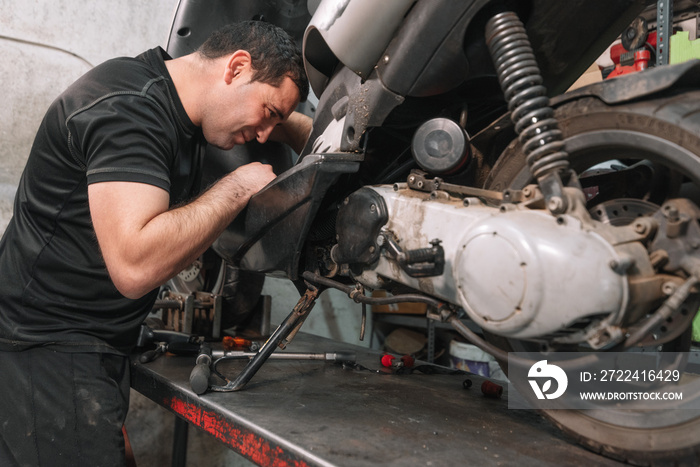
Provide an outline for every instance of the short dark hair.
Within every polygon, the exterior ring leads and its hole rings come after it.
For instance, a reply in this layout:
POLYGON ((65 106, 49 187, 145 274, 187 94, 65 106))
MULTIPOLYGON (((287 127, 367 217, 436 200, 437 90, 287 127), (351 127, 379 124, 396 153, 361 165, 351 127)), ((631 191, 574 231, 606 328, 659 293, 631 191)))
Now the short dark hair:
POLYGON ((309 85, 304 68, 303 59, 300 51, 290 36, 282 29, 270 23, 262 21, 246 21, 229 24, 217 30, 199 47, 198 52, 204 57, 210 59, 216 59, 239 50, 244 50, 251 54, 253 72, 252 81, 258 81, 278 87, 286 76, 290 77, 299 90, 301 102, 305 101, 309 91, 309 85))

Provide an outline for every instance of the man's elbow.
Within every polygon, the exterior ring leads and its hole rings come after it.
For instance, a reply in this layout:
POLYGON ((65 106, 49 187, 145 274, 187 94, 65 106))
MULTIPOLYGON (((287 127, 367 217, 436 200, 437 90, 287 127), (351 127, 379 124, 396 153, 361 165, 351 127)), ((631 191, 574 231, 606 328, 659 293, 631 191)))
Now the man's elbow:
POLYGON ((138 299, 147 294, 160 285, 154 285, 153 280, 141 271, 131 270, 133 271, 125 270, 114 273, 110 270, 110 274, 113 283, 118 291, 125 297, 131 299, 138 299))

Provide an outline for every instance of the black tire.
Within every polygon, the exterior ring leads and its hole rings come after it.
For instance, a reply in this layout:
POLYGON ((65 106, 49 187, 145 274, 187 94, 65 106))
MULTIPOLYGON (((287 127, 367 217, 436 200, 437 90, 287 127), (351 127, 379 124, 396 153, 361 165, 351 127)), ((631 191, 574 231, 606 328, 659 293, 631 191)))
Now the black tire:
MULTIPOLYGON (((682 189, 684 197, 697 195, 700 184, 700 91, 693 89, 676 89, 643 100, 616 105, 608 105, 593 96, 553 105, 562 131, 566 139, 572 165, 579 173, 597 163, 614 158, 626 160, 650 160, 663 176, 654 178, 642 199, 659 205, 666 199, 678 196, 682 189)), ((600 414, 594 412, 570 410, 543 410, 543 415, 586 447, 607 456, 639 465, 700 465, 700 412, 674 415, 669 413, 660 416, 661 426, 632 428, 624 412, 600 414)), ((484 186, 490 189, 521 188, 532 182, 518 141, 514 141, 506 150, 494 167, 484 186)), ((488 340, 506 350, 522 348, 525 343, 487 335, 488 340)))

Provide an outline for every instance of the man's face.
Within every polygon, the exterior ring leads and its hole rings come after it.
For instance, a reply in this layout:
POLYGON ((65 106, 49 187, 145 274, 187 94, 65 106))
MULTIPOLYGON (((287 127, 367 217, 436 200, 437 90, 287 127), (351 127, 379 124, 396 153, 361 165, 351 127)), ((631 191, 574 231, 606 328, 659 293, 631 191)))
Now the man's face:
POLYGON ((258 81, 250 82, 250 73, 244 73, 233 78, 231 85, 225 87, 223 91, 213 96, 202 120, 202 128, 205 139, 211 144, 222 149, 230 149, 235 145, 239 145, 255 139, 262 143, 266 141, 274 127, 285 121, 299 103, 299 90, 289 77, 285 77, 278 88, 258 81))

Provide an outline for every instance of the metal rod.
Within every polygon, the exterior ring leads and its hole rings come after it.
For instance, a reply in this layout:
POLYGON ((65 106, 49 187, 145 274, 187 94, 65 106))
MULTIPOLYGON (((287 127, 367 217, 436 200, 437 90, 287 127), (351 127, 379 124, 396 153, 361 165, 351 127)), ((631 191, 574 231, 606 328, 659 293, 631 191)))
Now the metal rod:
POLYGON ((369 297, 357 292, 355 287, 346 285, 328 278, 307 271, 302 275, 305 280, 309 282, 340 290, 345 293, 357 303, 364 303, 372 305, 382 305, 407 302, 418 303, 424 303, 437 309, 443 307, 443 303, 433 298, 418 294, 403 294, 390 297, 369 297))
MULTIPOLYGON (((315 353, 293 352, 273 352, 269 357, 270 359, 289 360, 313 360, 336 361, 356 361, 356 354, 351 352, 335 352, 315 353)), ((216 350, 212 352, 212 356, 217 359, 217 364, 219 360, 232 359, 246 359, 255 357, 257 354, 256 352, 242 351, 218 351, 216 350)))

